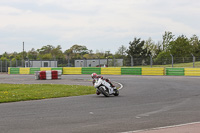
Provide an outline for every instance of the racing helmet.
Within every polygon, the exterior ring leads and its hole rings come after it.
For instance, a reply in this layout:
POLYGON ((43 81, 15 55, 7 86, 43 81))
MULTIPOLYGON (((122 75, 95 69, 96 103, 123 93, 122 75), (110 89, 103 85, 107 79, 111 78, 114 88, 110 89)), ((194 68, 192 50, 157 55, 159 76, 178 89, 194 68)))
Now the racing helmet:
POLYGON ((96 79, 98 75, 96 73, 92 73, 91 76, 94 80, 95 77, 96 79))

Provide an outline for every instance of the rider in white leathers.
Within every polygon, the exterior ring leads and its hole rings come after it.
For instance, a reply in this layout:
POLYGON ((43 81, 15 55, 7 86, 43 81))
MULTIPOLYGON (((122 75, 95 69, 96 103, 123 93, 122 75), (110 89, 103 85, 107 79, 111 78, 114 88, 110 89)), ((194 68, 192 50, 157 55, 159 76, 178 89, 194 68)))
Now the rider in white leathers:
MULTIPOLYGON (((110 80, 106 78, 102 78, 104 77, 96 74, 97 73, 92 73, 91 78, 92 76, 93 82, 93 86, 95 82, 95 77, 96 79, 100 78, 104 80, 110 84, 113 89, 116 89, 116 87, 112 84, 110 80)), ((100 92, 97 90, 96 94, 99 95, 100 95, 100 92)))

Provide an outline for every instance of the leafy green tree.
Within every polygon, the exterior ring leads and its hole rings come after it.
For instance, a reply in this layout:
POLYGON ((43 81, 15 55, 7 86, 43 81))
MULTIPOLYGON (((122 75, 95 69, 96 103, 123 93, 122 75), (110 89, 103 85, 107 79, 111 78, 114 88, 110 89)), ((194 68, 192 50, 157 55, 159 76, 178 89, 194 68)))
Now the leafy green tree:
POLYGON ((155 58, 157 57, 160 52, 162 52, 161 45, 159 41, 156 45, 155 43, 150 37, 149 39, 145 41, 144 49, 145 47, 147 49, 147 53, 151 53, 152 57, 155 58))
POLYGON ((49 60, 53 59, 52 58, 52 54, 50 53, 46 54, 45 53, 42 57, 42 59, 49 60))
POLYGON ((9 64, 13 67, 16 66, 16 58, 12 58, 11 60, 11 64, 9 64))
POLYGON ((59 45, 56 47, 55 47, 51 45, 46 45, 48 46, 44 46, 40 49, 37 49, 38 54, 39 53, 37 58, 40 59, 54 59, 52 58, 56 59, 60 58, 64 58, 64 55, 61 49, 62 49, 60 45, 59 45))
POLYGON ((191 53, 195 54, 193 55, 198 55, 199 51, 198 46, 200 49, 199 45, 200 47, 199 42, 199 40, 197 36, 193 36, 192 38, 188 39, 186 36, 182 35, 176 38, 176 39, 174 38, 170 41, 168 45, 164 51, 160 52, 156 59, 156 61, 158 61, 163 62, 160 60, 166 59, 168 59, 166 58, 171 59, 171 56, 169 55, 173 55, 174 59, 174 62, 183 62, 181 61, 185 62, 186 57, 191 57, 191 53))
POLYGON ((40 52, 38 53, 43 55, 46 54, 53 52, 52 51, 55 47, 51 45, 46 45, 48 46, 44 46, 40 49, 37 49, 37 51, 40 52))
POLYGON ((200 42, 199 38, 195 35, 193 35, 190 39, 190 44, 192 47, 192 54, 195 56, 200 56, 200 42))
POLYGON ((170 64, 171 62, 171 57, 170 53, 171 55, 170 51, 161 51, 158 55, 154 60, 154 64, 158 64, 161 65, 166 64, 170 64))
POLYGON ((7 52, 6 52, 1 56, 7 59, 9 56, 7 52))
POLYGON ((182 35, 180 36, 175 40, 170 42, 169 46, 169 50, 172 55, 178 57, 184 57, 191 56, 192 50, 192 45, 191 47, 190 42, 189 40, 186 36, 182 35))
POLYGON ((67 49, 64 53, 72 58, 74 58, 78 59, 83 58, 84 55, 89 53, 89 51, 86 46, 78 45, 77 44, 73 45, 70 49, 67 49))
POLYGON ((17 58, 18 54, 19 53, 15 52, 10 55, 11 56, 10 58, 12 61, 13 58, 17 59, 16 56, 17 58))
POLYGON ((58 47, 52 49, 51 53, 54 58, 59 59, 60 57, 60 59, 64 58, 64 53, 63 55, 62 49, 60 45, 56 46, 58 47))
POLYGON ((168 48, 171 41, 174 41, 174 36, 171 31, 170 33, 169 31, 167 32, 166 30, 163 36, 162 35, 163 39, 162 43, 163 47, 163 51, 166 51, 168 48))
POLYGON ((26 51, 18 53, 17 57, 15 57, 19 60, 26 59, 27 55, 27 52, 26 51))
POLYGON ((28 50, 27 56, 28 54, 28 58, 32 60, 36 60, 37 58, 38 53, 33 47, 29 52, 28 50))
POLYGON ((7 60, 7 58, 2 56, 0 59, 0 60, 5 61, 3 60, 7 60))
POLYGON ((155 46, 154 44, 154 50, 153 51, 154 53, 153 54, 154 56, 152 57, 156 58, 159 54, 160 53, 163 51, 161 47, 162 47, 159 41, 155 46))
POLYGON ((20 54, 17 54, 15 58, 17 59, 15 60, 21 60, 22 58, 20 54))
POLYGON ((126 55, 127 48, 123 45, 122 46, 118 48, 118 50, 115 54, 115 58, 124 58, 126 55))
POLYGON ((149 55, 151 55, 151 52, 147 50, 147 47, 144 47, 145 43, 145 42, 143 39, 141 42, 141 39, 134 38, 134 40, 133 41, 129 43, 129 47, 126 52, 127 52, 127 55, 128 53, 125 63, 126 61, 125 65, 130 65, 131 63, 131 57, 133 57, 133 61, 134 65, 145 65, 149 63, 150 62, 150 58, 149 55))
POLYGON ((140 37, 139 39, 135 38, 134 39, 134 40, 128 44, 130 45, 126 52, 127 52, 128 56, 132 56, 134 58, 147 58, 145 57, 149 56, 150 52, 147 51, 147 48, 144 48, 145 41, 143 40, 141 41, 140 37))
POLYGON ((104 59, 105 57, 105 52, 104 51, 96 50, 96 54, 94 56, 97 58, 104 59))

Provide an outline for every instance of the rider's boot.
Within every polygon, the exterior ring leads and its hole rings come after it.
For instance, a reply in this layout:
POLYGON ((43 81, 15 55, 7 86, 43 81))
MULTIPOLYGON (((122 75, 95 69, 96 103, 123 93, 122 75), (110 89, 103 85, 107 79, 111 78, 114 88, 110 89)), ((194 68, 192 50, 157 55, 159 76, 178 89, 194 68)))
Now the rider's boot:
POLYGON ((117 88, 110 82, 108 82, 114 90, 115 89, 117 88))
POLYGON ((112 83, 111 86, 114 90, 117 89, 116 86, 115 87, 112 83))

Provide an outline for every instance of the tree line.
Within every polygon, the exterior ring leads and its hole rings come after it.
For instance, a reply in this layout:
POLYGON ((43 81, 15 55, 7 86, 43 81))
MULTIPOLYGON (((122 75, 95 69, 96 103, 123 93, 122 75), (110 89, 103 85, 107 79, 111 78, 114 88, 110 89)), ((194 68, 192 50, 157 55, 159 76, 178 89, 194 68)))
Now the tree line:
POLYGON ((130 59, 131 57, 135 59, 141 58, 142 59, 149 58, 151 55, 153 59, 158 60, 159 60, 163 58, 170 58, 172 54, 175 57, 182 57, 180 58, 191 57, 191 55, 193 55, 197 57, 200 57, 200 41, 198 36, 197 35, 193 35, 193 36, 189 38, 184 35, 181 35, 177 37, 170 32, 169 31, 165 31, 165 32, 162 36, 162 40, 157 42, 155 42, 150 38, 146 40, 142 40, 142 39, 136 37, 126 45, 121 45, 115 53, 110 53, 110 51, 101 51, 97 50, 94 54, 93 50, 88 49, 86 46, 76 44, 71 47, 63 52, 61 46, 59 45, 55 47, 56 46, 48 45, 44 46, 41 48, 36 50, 33 48, 27 52, 26 51, 18 53, 16 52, 11 53, 7 53, 5 52, 4 54, 0 55, 0 59, 3 60, 10 60, 12 61, 26 59, 32 60, 36 60, 69 59, 83 59, 106 58, 117 58, 130 59))

